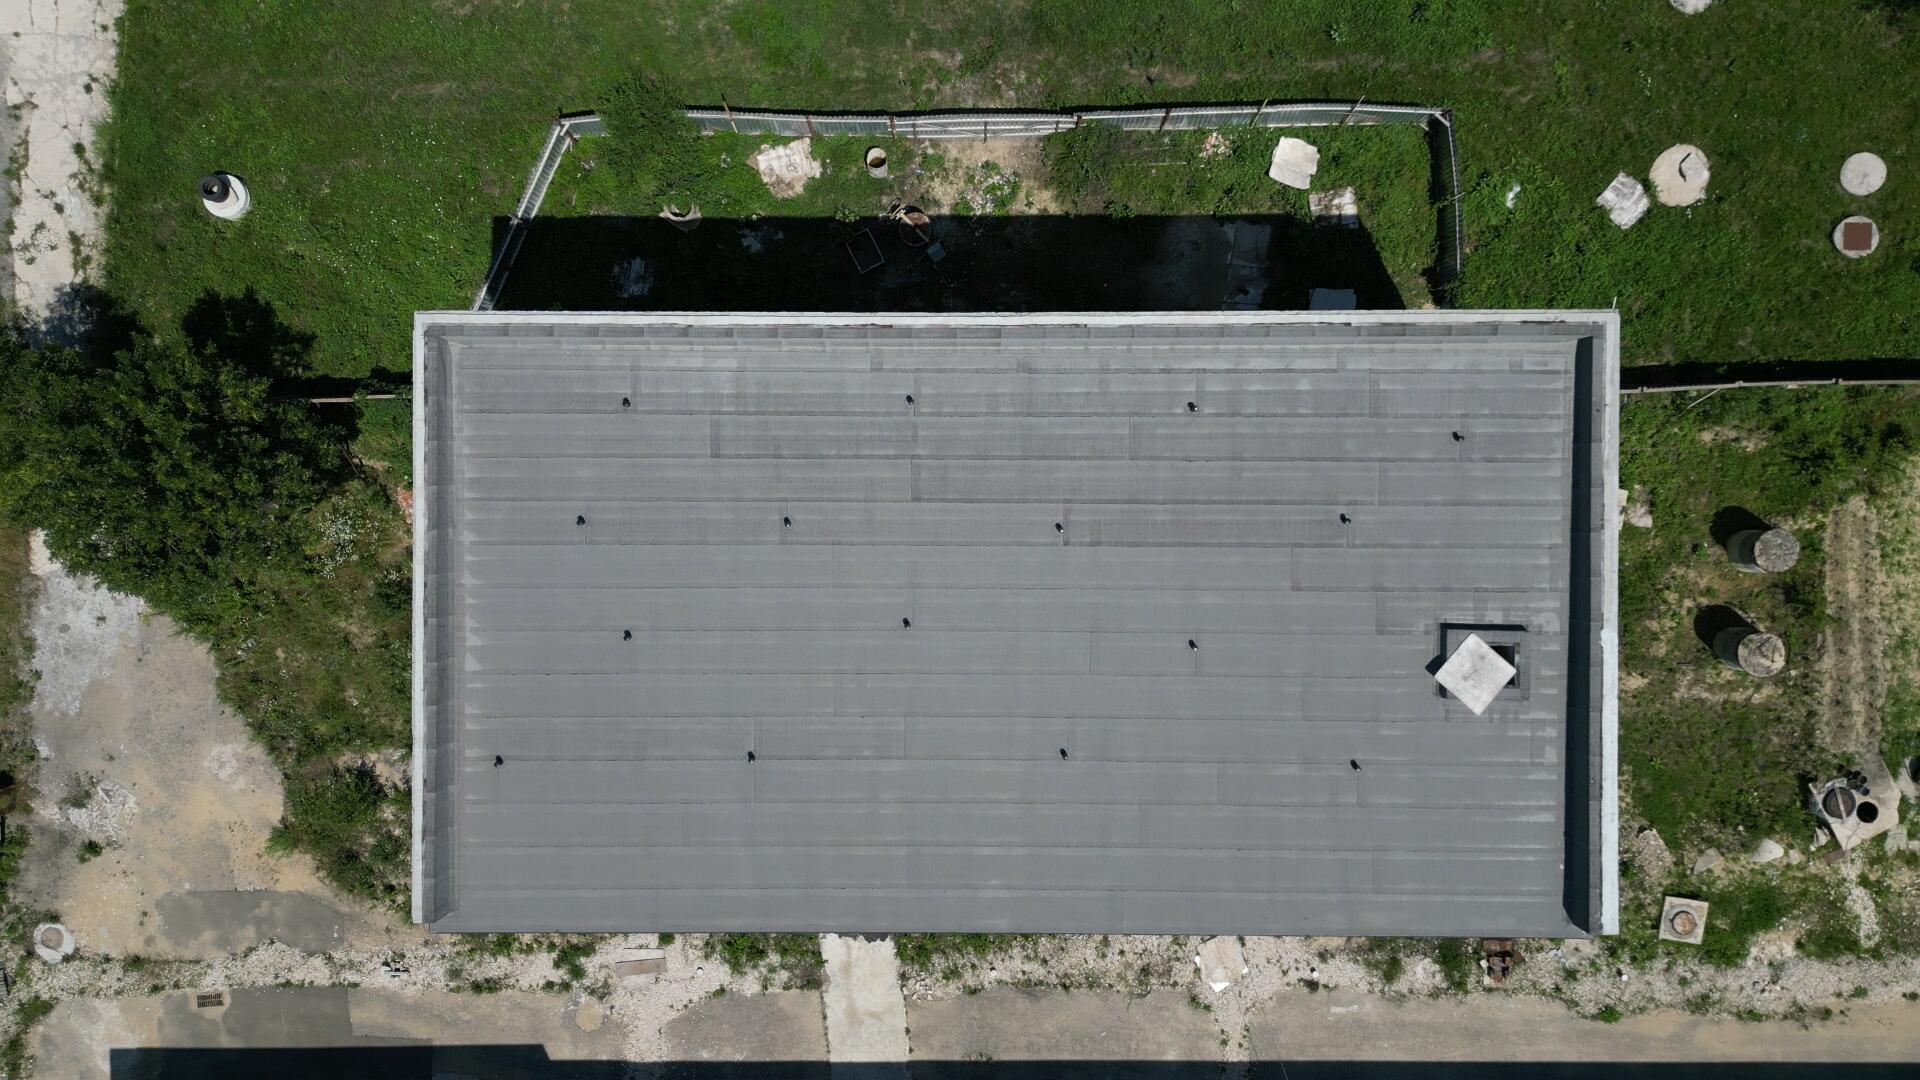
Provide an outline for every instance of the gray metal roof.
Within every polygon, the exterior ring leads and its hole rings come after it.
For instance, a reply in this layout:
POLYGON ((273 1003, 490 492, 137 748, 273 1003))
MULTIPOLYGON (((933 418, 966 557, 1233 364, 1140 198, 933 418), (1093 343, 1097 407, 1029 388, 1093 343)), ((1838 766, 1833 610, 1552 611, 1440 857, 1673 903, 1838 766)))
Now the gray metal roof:
POLYGON ((818 930, 1563 936, 1611 930, 1617 351, 1614 314, 1442 312, 1086 316, 742 316, 423 313, 416 322, 415 916, 440 931, 818 930), (1429 673, 1464 633, 1515 648, 1520 674, 1480 718, 1442 693, 1429 673))

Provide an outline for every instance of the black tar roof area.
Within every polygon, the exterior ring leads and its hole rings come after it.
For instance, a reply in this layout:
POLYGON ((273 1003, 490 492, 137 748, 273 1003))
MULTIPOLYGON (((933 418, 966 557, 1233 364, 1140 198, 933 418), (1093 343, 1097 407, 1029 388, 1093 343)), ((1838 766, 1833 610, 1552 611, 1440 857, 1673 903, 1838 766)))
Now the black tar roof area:
POLYGON ((1018 315, 419 314, 415 327, 414 917, 441 931, 960 931, 1566 937, 1614 931, 1618 323, 1614 312, 1393 311, 1018 315), (1474 633, 1519 669, 1481 716, 1440 689, 1431 672, 1474 633))

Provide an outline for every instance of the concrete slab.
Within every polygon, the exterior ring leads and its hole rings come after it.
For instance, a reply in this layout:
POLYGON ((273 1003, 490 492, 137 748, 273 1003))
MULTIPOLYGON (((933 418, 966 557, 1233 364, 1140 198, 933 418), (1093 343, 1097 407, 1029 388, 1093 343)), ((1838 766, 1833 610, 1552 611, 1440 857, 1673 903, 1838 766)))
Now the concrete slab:
POLYGON ((1047 1075, 1101 1077, 1127 1074, 1128 1070, 1113 1068, 1120 1063, 1189 1063, 1221 1060, 1220 1034, 1210 1014, 1195 1007, 1184 993, 1158 990, 1143 997, 1114 993, 1082 992, 1067 993, 998 987, 972 996, 909 1003, 914 1061, 1075 1062, 1047 1075))
MULTIPOLYGON (((616 1062, 621 1058, 625 1031, 610 1017, 595 1025, 578 1023, 579 1006, 564 996, 513 992, 489 995, 438 993, 417 994, 336 987, 233 989, 224 1008, 198 1009, 191 992, 122 999, 70 999, 59 1004, 30 1038, 36 1076, 76 1080, 106 1080, 118 1076, 185 1077, 207 1080, 272 1075, 278 1080, 328 1080, 345 1075, 422 1076, 551 1077, 556 1062, 616 1062)), ((582 1068, 564 1075, 596 1078, 604 1074, 582 1068)))
POLYGON ((704 1000, 687 1008, 662 1028, 671 1060, 701 1064, 701 1077, 764 1076, 766 1071, 756 1066, 735 1071, 707 1066, 775 1062, 825 1062, 829 1055, 820 994, 805 990, 752 995, 732 995, 704 1000))
POLYGON ((827 934, 820 937, 826 983, 823 995, 829 1060, 834 1063, 904 1063, 908 1052, 906 1008, 900 984, 899 964, 892 939, 867 940, 858 937, 827 934))
POLYGON ((1434 676, 1437 682, 1476 715, 1482 714, 1516 673, 1516 668, 1498 653, 1477 634, 1469 634, 1434 676))
POLYGON ((1609 216, 1615 225, 1624 230, 1629 228, 1644 216, 1650 207, 1650 201, 1643 185, 1629 174, 1620 173, 1596 199, 1594 204, 1608 211, 1609 216))
POLYGON ((1268 173, 1269 177, 1280 184, 1302 190, 1310 190, 1313 177, 1317 170, 1319 155, 1318 147, 1297 138, 1283 137, 1277 142, 1271 158, 1268 173))
POLYGON ((1249 970, 1237 940, 1232 937, 1221 936, 1209 939, 1201 944, 1195 962, 1199 970, 1201 979, 1216 993, 1227 990, 1249 970))
POLYGON ((342 946, 347 930, 342 913, 307 893, 269 890, 173 892, 159 897, 155 904, 158 923, 154 940, 168 955, 217 955, 242 951, 271 938, 309 953, 325 953, 342 946))
MULTIPOLYGON (((1283 994, 1253 1012, 1248 1029, 1253 1061, 1285 1061, 1289 1080, 1356 1075, 1355 1062, 1422 1062, 1418 1076, 1451 1078, 1488 1075, 1484 1062, 1739 1062, 1743 1061, 1908 1062, 1920 1060, 1920 1049, 1911 1036, 1920 1021, 1920 1006, 1908 1003, 1850 1008, 1834 1020, 1809 1027, 1790 1021, 1749 1022, 1669 1012, 1630 1016, 1615 1024, 1584 1020, 1551 999, 1486 995, 1426 1001, 1396 1002, 1374 996, 1336 991, 1311 995, 1283 994)), ((1539 1071, 1501 1070, 1498 1075, 1544 1075, 1539 1071)), ((1576 1075, 1609 1075, 1597 1070, 1576 1075)), ((1380 1069, 1365 1074, 1393 1075, 1380 1069)))

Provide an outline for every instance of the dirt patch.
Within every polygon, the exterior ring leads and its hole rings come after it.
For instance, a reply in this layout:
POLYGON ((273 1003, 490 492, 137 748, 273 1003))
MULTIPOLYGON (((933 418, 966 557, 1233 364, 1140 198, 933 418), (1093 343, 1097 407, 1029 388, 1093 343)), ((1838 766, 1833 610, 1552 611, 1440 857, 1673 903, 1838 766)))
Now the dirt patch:
POLYGON ((928 210, 945 211, 964 203, 975 212, 997 209, 993 188, 1004 192, 1008 177, 1018 188, 1015 205, 1007 207, 1021 213, 1044 214, 1060 212, 1058 201, 1044 184, 1045 172, 1041 139, 992 139, 923 142, 923 153, 940 156, 939 166, 924 169, 922 193, 918 197, 928 210))
POLYGON ((377 938, 385 922, 354 903, 332 896, 305 856, 279 857, 266 853, 267 837, 281 816, 283 794, 279 772, 249 736, 243 721, 216 698, 216 667, 204 647, 162 616, 141 617, 138 601, 99 589, 50 563, 34 611, 37 667, 55 672, 54 686, 37 696, 32 712, 40 757, 35 842, 28 852, 19 889, 23 903, 61 913, 85 951, 115 955, 208 956, 272 936, 327 941, 328 934, 291 934, 300 927, 275 923, 273 912, 306 913, 312 906, 353 912, 346 923, 377 938), (234 924, 249 927, 244 941, 220 928, 183 919, 170 928, 163 914, 189 910, 204 894, 240 892, 259 898, 238 906, 265 913, 234 924), (88 841, 105 849, 92 855, 88 841))
POLYGON ((1863 496, 1856 496, 1834 512, 1827 527, 1825 589, 1830 620, 1823 634, 1822 664, 1825 692, 1820 711, 1820 735, 1827 748, 1848 755, 1877 752, 1880 743, 1879 710, 1885 700, 1887 684, 1886 635, 1882 615, 1885 591, 1880 568, 1879 517, 1863 496))

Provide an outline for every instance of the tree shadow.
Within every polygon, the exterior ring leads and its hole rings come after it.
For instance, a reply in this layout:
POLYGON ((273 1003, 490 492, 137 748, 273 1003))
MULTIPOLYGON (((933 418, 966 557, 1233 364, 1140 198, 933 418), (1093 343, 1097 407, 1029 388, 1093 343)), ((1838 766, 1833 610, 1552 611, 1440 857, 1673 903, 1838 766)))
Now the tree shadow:
POLYGON ((78 283, 61 289, 44 315, 19 321, 18 329, 24 339, 33 344, 60 346, 74 349, 88 356, 97 364, 104 364, 147 333, 140 319, 115 296, 103 289, 88 283, 78 283))
POLYGON ((223 296, 207 289, 191 304, 182 319, 182 332, 195 350, 212 354, 253 372, 278 380, 302 379, 311 373, 309 358, 315 339, 314 335, 295 329, 280 320, 274 306, 250 287, 239 296, 223 296))
POLYGON ((1711 521, 1710 532, 1715 544, 1725 549, 1736 534, 1749 530, 1767 530, 1771 524, 1744 507, 1728 506, 1717 512, 1711 521))
POLYGON ((1731 606, 1715 604, 1701 608, 1696 614, 1693 621, 1694 632, 1701 642, 1711 651, 1714 646, 1714 641, 1718 634, 1728 629, 1749 627, 1753 625, 1749 619, 1731 606))
POLYGON ((845 221, 817 218, 706 219, 689 232, 659 218, 630 216, 540 217, 524 224, 515 261, 496 303, 501 310, 966 311, 1038 311, 1215 310, 1225 307, 1302 309, 1314 289, 1349 290, 1361 309, 1402 309, 1406 304, 1367 229, 1319 225, 1286 215, 1230 218, 1182 217, 968 216, 932 216, 923 237, 885 217, 845 221))

